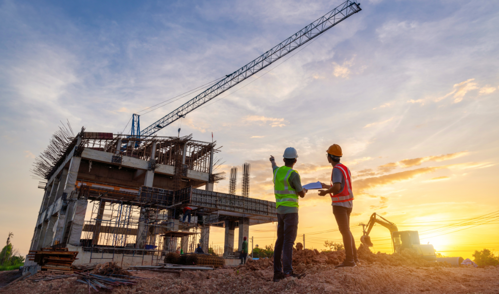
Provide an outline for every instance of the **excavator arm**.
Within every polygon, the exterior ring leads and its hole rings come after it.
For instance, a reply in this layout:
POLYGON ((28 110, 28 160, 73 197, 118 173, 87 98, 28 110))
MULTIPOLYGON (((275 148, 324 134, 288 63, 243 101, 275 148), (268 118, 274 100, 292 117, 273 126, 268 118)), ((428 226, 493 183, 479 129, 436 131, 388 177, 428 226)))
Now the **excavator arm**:
POLYGON ((390 231, 392 240, 393 242, 393 233, 398 231, 398 230, 397 226, 393 223, 380 216, 375 213, 373 213, 370 218, 369 222, 366 224, 362 224, 363 228, 363 235, 361 238, 362 245, 363 244, 371 248, 374 244, 372 243, 369 235, 375 223, 382 225, 390 231))

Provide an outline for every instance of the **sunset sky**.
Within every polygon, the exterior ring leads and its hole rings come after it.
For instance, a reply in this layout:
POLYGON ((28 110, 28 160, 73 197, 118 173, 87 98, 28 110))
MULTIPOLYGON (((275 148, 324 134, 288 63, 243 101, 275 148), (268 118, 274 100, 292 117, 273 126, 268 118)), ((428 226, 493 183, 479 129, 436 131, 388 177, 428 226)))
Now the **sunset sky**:
MULTIPOLYGON (((215 171, 229 173, 230 167, 238 166, 241 175, 243 162, 251 162, 251 197, 273 200, 272 172, 268 157, 273 154, 279 163, 285 147, 294 146, 299 154, 297 169, 304 183, 329 180, 331 171, 325 156, 327 147, 335 142, 343 147, 343 161, 352 171, 355 198, 351 227, 358 245, 362 230, 359 225, 376 212, 398 225, 399 230, 419 230, 422 244, 431 243, 442 255, 470 257, 474 250, 487 248, 499 253, 499 151, 499 1, 407 1, 365 0, 360 2, 363 10, 322 35, 290 58, 277 63, 159 132, 165 136, 191 134, 196 140, 211 141, 211 133, 223 151, 217 155, 225 163, 215 171)), ((13 245, 24 255, 28 251, 43 193, 30 171, 34 159, 47 145, 51 135, 62 122, 69 121, 76 132, 83 126, 89 131, 129 133, 132 114, 233 72, 341 3, 337 1, 100 1, 21 1, 0 0, 0 146, 0 243, 13 231, 13 245)), ((306 235, 306 248, 324 249, 324 240, 341 241, 328 199, 311 190, 300 202, 298 242, 306 235)), ((140 116, 142 129, 194 96, 196 92, 140 116)), ((251 227, 250 234, 261 247, 275 242, 275 224, 251 227)), ((372 235, 375 251, 391 252, 388 229, 375 225, 372 235)), ((214 229, 210 241, 216 246, 223 246, 222 229, 214 229)), ((215 185, 217 191, 228 192, 228 180, 215 185)), ((241 176, 237 182, 241 194, 241 176)))

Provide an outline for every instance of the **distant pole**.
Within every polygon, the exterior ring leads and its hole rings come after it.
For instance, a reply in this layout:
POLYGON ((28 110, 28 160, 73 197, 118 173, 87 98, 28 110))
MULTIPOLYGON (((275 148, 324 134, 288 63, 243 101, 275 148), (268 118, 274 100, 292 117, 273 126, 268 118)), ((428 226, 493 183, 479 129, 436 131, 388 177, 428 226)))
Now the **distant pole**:
POLYGON ((254 242, 253 236, 252 235, 251 241, 252 245, 252 249, 251 258, 253 258, 254 244, 253 246, 254 242))
POLYGON ((303 234, 303 249, 305 249, 305 234, 303 234))

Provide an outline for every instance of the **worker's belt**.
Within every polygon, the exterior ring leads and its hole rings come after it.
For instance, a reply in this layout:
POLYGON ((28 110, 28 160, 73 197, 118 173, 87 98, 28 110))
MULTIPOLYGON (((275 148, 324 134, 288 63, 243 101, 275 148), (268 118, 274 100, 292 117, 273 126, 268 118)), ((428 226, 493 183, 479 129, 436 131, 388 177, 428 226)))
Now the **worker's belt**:
POLYGON ((280 198, 282 199, 276 198, 276 203, 285 202, 298 202, 298 198, 280 198))
POLYGON ((285 190, 274 190, 274 193, 277 194, 292 194, 296 195, 297 194, 296 191, 287 189, 285 190))

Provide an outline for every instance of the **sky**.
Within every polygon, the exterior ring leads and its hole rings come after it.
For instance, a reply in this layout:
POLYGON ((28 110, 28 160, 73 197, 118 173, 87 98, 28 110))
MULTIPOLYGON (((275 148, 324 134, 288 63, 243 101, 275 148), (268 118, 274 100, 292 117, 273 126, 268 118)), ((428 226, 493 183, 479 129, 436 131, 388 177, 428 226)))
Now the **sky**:
MULTIPOLYGON (((192 134, 196 140, 211 141, 212 134, 223 151, 216 155, 224 163, 215 171, 228 173, 231 167, 238 166, 240 176, 244 162, 251 163, 251 197, 274 200, 269 156, 274 155, 279 163, 285 147, 294 146, 300 154, 295 169, 300 173, 302 182, 329 181, 332 167, 326 161, 326 149, 335 142, 343 148, 343 162, 352 172, 355 199, 350 226, 358 244, 364 224, 374 212, 397 224, 399 230, 418 230, 423 244, 431 243, 441 255, 470 257, 474 251, 487 248, 499 253, 498 213, 499 84, 499 1, 408 1, 362 0, 362 10, 325 33, 295 54, 278 62, 159 132, 163 136, 192 134)), ((0 147, 0 239, 14 232, 13 245, 23 255, 28 251, 43 194, 30 170, 35 158, 47 145, 51 136, 67 120, 76 132, 83 126, 89 131, 129 133, 131 113, 140 113, 142 129, 192 98, 198 91, 177 100, 170 99, 233 72, 338 5, 342 1, 223 1, 22 1, 0 0, 0 135, 3 143, 0 147), (162 102, 163 108, 146 108, 162 102)), ((329 199, 310 191, 300 202, 298 242, 305 236, 306 248, 325 249, 324 241, 341 241, 329 199)), ((251 227, 249 236, 261 247, 274 243, 276 223, 251 227)), ((392 252, 388 230, 378 225, 371 232, 375 251, 392 252)), ((212 229, 211 244, 223 247, 222 229, 212 229)), ((228 180, 215 185, 217 191, 228 192, 228 180)), ((240 177, 237 190, 241 193, 240 177)))

